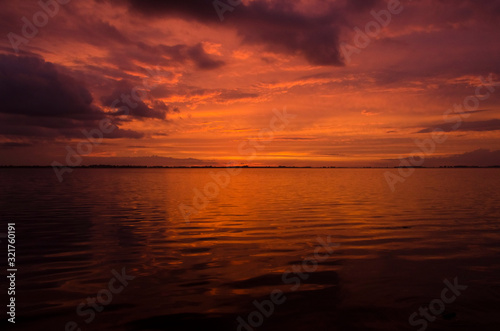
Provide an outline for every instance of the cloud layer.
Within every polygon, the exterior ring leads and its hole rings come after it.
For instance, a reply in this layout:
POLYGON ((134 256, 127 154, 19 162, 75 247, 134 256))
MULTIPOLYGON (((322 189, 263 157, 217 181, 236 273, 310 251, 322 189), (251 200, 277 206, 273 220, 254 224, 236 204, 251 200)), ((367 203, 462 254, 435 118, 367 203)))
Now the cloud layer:
POLYGON ((257 139, 259 133, 269 127, 275 109, 285 109, 296 116, 253 161, 257 165, 376 165, 411 154, 415 148, 414 139, 426 139, 435 127, 443 128, 449 139, 439 147, 439 157, 446 157, 478 150, 496 150, 499 143, 500 78, 499 43, 500 1, 444 0, 401 1, 402 12, 392 16, 388 25, 371 37, 366 47, 359 48, 347 62, 340 46, 343 42, 354 46, 360 32, 375 21, 372 12, 383 13, 394 0, 245 0, 220 14, 211 1, 97 0, 86 2, 73 1, 60 6, 58 13, 49 17, 47 24, 38 26, 36 36, 22 36, 26 26, 42 8, 37 0, 15 1, 0 2, 0 86, 1 105, 0 110, 0 164, 43 163, 64 159, 66 146, 74 146, 86 137, 81 131, 98 128, 101 120, 108 119, 118 127, 93 149, 92 158, 146 158, 152 155, 181 160, 192 158, 223 163, 229 160, 247 163, 237 147, 244 141, 257 139), (476 110, 466 112, 460 127, 443 120, 443 114, 476 93, 482 99, 476 110), (15 52, 7 36, 13 33, 26 39, 15 52), (493 81, 484 85, 489 76, 493 81))

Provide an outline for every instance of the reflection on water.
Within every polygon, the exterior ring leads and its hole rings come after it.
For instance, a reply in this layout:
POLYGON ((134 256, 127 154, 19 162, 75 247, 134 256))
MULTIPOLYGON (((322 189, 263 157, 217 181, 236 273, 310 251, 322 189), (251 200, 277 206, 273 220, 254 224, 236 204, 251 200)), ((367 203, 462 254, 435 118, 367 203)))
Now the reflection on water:
POLYGON ((51 169, 0 169, 2 224, 17 223, 18 311, 16 330, 64 330, 67 322, 74 321, 84 330, 237 330, 237 316, 245 319, 255 308, 252 302, 266 300, 274 289, 282 290, 287 298, 257 330, 418 330, 408 324, 408 316, 440 295, 444 279, 457 278, 469 288, 453 303, 446 306, 448 319, 440 316, 428 328, 434 330, 497 330, 500 293, 500 203, 500 169, 419 169, 392 194, 380 169, 245 169, 188 224, 177 209, 180 203, 191 205, 195 188, 201 189, 211 180, 210 169, 77 169, 59 185, 51 169), (89 325, 76 312, 76 307, 108 286, 113 270, 123 270, 135 277, 89 325), (283 273, 300 265, 318 246, 318 238, 328 238, 340 245, 305 278, 295 292, 282 278, 283 273))

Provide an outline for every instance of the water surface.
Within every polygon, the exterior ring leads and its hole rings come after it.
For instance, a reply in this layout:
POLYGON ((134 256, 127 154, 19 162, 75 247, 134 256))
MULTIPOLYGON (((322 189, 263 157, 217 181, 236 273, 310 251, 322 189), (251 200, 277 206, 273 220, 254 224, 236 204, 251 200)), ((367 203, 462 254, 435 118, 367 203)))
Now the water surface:
POLYGON ((67 321, 75 321, 82 330, 237 330, 239 316, 245 319, 256 309, 252 302, 266 300, 274 289, 284 291, 286 299, 256 330, 419 330, 408 323, 409 316, 420 307, 439 297, 444 285, 442 280, 455 278, 468 287, 452 304, 446 305, 446 313, 428 326, 430 330, 498 330, 500 301, 500 169, 419 169, 392 193, 384 178, 385 169, 245 169, 237 175, 187 223, 179 210, 179 204, 192 206, 196 188, 201 191, 221 169, 76 169, 59 184, 51 169, 0 169, 2 232, 6 232, 6 222, 17 224, 18 310, 17 330, 64 330, 67 321), (88 324, 76 312, 77 306, 107 287, 114 269, 136 277, 88 324), (314 255, 319 239, 331 241, 331 253, 312 272, 306 273, 296 289, 282 280, 283 273, 301 266, 304 260, 314 255))

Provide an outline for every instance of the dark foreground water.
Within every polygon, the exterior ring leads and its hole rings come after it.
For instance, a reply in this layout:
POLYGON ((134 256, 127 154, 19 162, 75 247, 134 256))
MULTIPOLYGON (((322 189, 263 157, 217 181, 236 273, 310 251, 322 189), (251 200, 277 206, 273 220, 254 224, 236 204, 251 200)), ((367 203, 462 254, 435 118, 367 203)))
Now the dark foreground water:
MULTIPOLYGON (((427 323, 427 330, 498 330, 500 324, 500 169, 419 169, 392 193, 386 182, 383 169, 245 169, 241 174, 232 176, 228 185, 217 192, 211 173, 219 174, 221 169, 76 169, 59 184, 51 169, 0 169, 0 233, 7 233, 7 222, 15 222, 17 240, 16 323, 13 329, 3 307, 0 329, 31 330, 247 330, 420 330, 427 323), (196 198, 202 210, 185 222, 178 205, 192 206, 196 188, 202 192, 206 185, 213 196, 209 202, 196 198), (425 322, 418 309, 435 305, 427 314, 431 322, 425 322), (446 280, 459 283, 459 289, 447 290, 446 280), (410 326, 409 319, 415 311, 413 322, 410 326)), ((8 304, 6 282, 2 282, 2 307, 8 304)), ((7 256, 5 238, 0 238, 3 259, 7 256)), ((4 276, 7 264, 4 260, 0 265, 4 276)))

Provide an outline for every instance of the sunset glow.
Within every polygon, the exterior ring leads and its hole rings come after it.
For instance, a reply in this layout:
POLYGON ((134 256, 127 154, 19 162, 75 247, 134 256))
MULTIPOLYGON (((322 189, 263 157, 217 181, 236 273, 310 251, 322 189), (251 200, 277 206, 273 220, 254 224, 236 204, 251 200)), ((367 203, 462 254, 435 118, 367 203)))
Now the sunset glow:
POLYGON ((428 166, 455 164, 500 165, 499 73, 498 15, 500 8, 497 1, 483 1, 479 7, 473 0, 450 1, 315 1, 247 1, 223 13, 223 22, 210 1, 100 1, 59 3, 45 25, 35 26, 32 22, 44 23, 37 13, 43 10, 36 1, 2 3, 0 63, 2 105, 0 109, 0 164, 5 165, 49 165, 56 161, 66 166, 68 151, 87 139, 82 131, 98 129, 100 120, 108 118, 117 128, 92 147, 91 153, 83 159, 82 164, 201 165, 224 165, 230 162, 249 165, 326 166, 394 166, 418 149, 417 141, 429 139, 434 128, 442 128, 448 138, 426 160, 428 166), (252 159, 239 148, 247 140, 259 140, 259 132, 268 128, 275 109, 281 112, 285 109, 294 116, 252 159), (463 104, 478 91, 479 104, 469 103, 468 110, 463 104), (458 119, 464 122, 456 129, 446 129, 458 119), (462 111, 453 110, 456 104, 462 105, 462 111))

